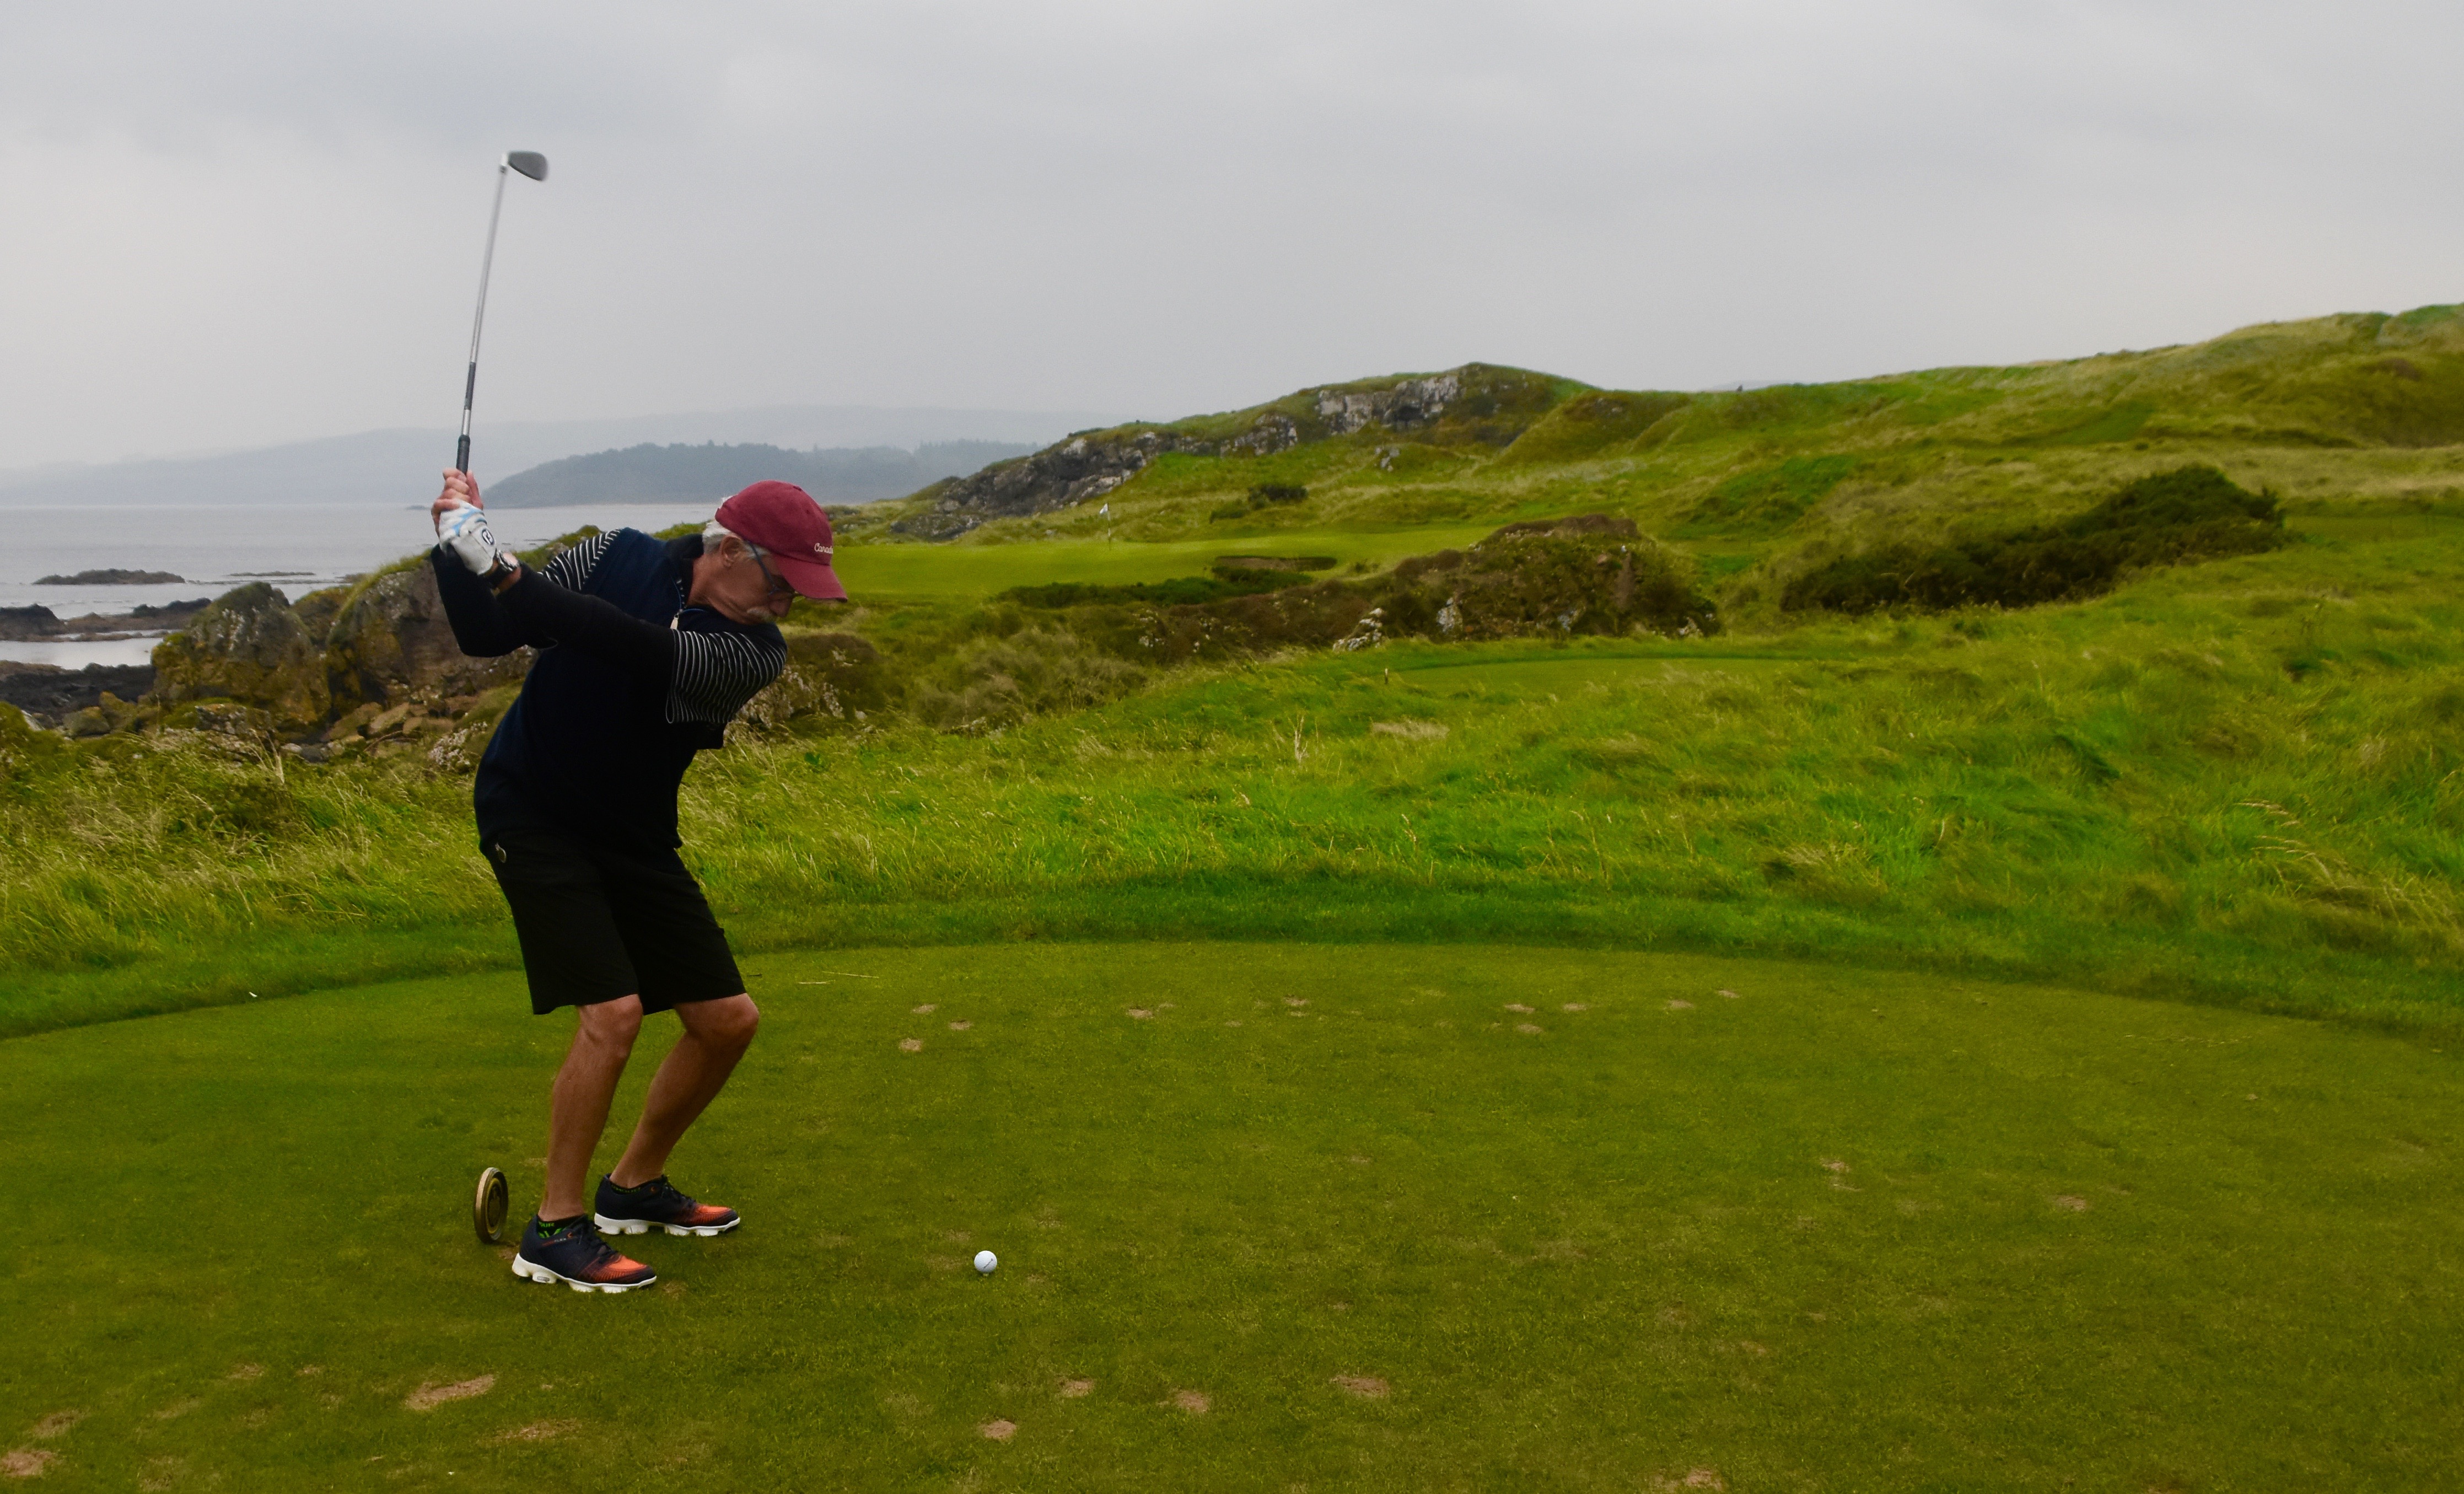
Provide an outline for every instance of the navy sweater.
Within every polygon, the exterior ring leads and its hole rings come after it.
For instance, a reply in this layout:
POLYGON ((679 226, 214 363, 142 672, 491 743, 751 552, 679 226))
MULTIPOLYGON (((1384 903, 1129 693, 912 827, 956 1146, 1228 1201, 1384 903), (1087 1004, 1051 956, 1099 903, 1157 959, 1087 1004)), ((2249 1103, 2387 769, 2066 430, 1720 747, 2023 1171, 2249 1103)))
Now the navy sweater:
POLYGON ((474 808, 482 838, 518 829, 550 828, 614 848, 661 852, 677 846, 676 790, 696 751, 722 746, 725 724, 784 668, 785 645, 776 626, 746 626, 686 602, 692 566, 703 550, 697 536, 664 542, 633 529, 595 536, 497 594, 440 545, 429 556, 450 624, 464 653, 492 658, 529 645, 540 653, 484 753, 474 783, 474 808))

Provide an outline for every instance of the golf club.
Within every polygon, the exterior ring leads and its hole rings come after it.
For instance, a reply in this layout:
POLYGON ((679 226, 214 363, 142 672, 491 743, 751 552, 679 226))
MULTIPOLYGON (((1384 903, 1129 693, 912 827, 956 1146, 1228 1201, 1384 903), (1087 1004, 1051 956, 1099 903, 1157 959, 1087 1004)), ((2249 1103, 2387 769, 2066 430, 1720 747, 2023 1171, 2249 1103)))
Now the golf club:
POLYGON ((475 378, 493 253, 508 171, 517 172, 532 180, 543 183, 548 173, 547 158, 537 152, 516 151, 508 153, 501 161, 488 231, 466 378, 465 398, 454 470, 467 473, 469 470, 473 401, 475 389, 475 378))

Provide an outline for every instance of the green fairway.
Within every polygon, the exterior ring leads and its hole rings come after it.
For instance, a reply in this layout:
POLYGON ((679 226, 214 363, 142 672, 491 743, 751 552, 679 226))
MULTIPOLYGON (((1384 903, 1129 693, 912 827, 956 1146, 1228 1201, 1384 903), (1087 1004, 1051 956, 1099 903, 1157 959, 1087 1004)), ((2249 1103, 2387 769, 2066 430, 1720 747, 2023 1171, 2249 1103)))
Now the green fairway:
POLYGON ((1471 544, 1495 526, 1473 525, 1433 528, 1411 527, 1359 533, 1316 529, 1262 537, 1226 537, 1167 542, 1116 542, 1078 539, 1031 544, 923 545, 919 544, 852 544, 843 547, 835 561, 852 593, 867 603, 983 597, 1016 586, 1067 582, 1131 584, 1204 574, 1214 560, 1223 556, 1332 557, 1343 566, 1360 560, 1382 566, 1403 557, 1471 544))
POLYGON ((769 1018, 740 1079, 675 1159, 678 1181, 748 1216, 735 1237, 635 1241, 662 1285, 620 1299, 525 1285, 469 1235, 467 1190, 484 1162, 509 1169, 518 1214, 536 1203, 545 1080, 571 1022, 527 1017, 517 975, 322 992, 0 1042, 17 1216, 0 1275, 18 1349, 0 1371, 0 1452, 53 1488, 558 1489, 680 1481, 715 1488, 2427 1489, 2456 1487, 2460 1121, 2453 1058, 2423 1044, 2332 1024, 2070 991, 1767 962, 1509 947, 1041 944, 758 956, 747 966, 769 1018), (964 1265, 979 1246, 1002 1256, 990 1280, 964 1265))

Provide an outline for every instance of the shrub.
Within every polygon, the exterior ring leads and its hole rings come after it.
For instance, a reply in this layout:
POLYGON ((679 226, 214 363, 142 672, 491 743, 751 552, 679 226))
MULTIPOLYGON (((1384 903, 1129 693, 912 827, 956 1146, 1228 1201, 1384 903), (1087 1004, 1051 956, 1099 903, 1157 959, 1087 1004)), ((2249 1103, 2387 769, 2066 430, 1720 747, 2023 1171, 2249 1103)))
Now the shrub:
POLYGON ((1902 607, 1937 611, 1977 604, 2012 607, 2101 594, 2127 571, 2277 548, 2286 541, 2278 499, 2244 491, 2212 466, 2194 465, 2135 480, 2086 513, 2059 524, 2035 526, 1946 545, 1892 544, 1843 557, 1794 579, 1782 596, 1785 610, 1825 609, 1852 613, 1902 607))
POLYGON ((973 731, 1013 724, 1033 714, 1098 705, 1129 692, 1144 682, 1146 672, 1134 665, 1102 651, 1065 628, 1025 627, 1005 637, 981 638, 963 648, 944 672, 942 682, 919 682, 910 696, 909 706, 918 720, 942 731, 973 731))

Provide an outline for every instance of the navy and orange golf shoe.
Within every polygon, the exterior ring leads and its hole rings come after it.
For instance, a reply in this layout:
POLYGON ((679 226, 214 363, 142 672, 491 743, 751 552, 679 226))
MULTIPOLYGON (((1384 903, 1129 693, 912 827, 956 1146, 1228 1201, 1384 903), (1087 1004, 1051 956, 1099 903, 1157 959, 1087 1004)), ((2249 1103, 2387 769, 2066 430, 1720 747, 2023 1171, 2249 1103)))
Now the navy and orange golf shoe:
POLYGON ((673 1236, 713 1237, 736 1228, 741 1220, 736 1211, 722 1206, 703 1204, 674 1188, 664 1175, 629 1189, 614 1184, 611 1175, 603 1177, 596 1194, 593 1220, 599 1229, 613 1234, 641 1234, 657 1227, 673 1236))
POLYGON ((587 1218, 570 1220, 551 1234, 543 1232, 541 1219, 535 1215, 526 1227, 511 1269, 517 1277, 543 1284, 560 1281, 580 1292, 622 1293, 652 1285, 657 1279, 651 1268, 608 1247, 587 1218))

